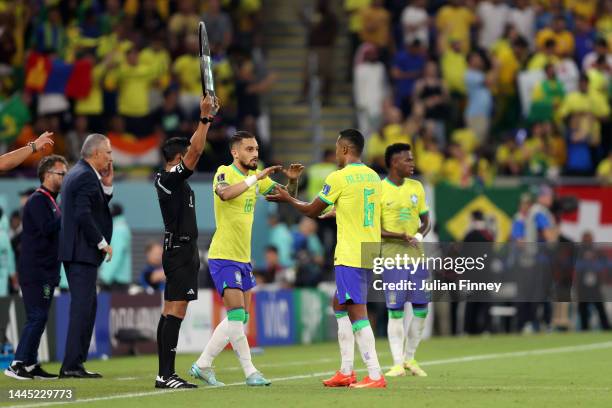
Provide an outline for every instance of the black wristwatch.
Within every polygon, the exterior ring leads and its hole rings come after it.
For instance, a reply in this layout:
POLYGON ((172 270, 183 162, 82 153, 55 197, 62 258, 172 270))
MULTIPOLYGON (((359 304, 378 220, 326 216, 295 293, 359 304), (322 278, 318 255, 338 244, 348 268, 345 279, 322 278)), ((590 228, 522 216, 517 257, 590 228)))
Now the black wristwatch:
POLYGON ((36 145, 35 142, 31 141, 33 142, 29 142, 28 144, 32 149, 32 153, 36 153, 37 151, 36 145))
POLYGON ((214 121, 214 117, 200 117, 200 122, 204 124, 212 123, 214 121))

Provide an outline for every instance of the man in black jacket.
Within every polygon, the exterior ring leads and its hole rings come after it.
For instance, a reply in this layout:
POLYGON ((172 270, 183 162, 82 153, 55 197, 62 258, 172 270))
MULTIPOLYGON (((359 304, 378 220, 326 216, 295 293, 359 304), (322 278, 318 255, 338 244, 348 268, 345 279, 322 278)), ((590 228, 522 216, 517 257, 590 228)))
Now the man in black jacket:
POLYGON ((23 208, 21 243, 27 254, 19 258, 18 275, 27 316, 27 321, 22 331, 14 361, 5 371, 5 375, 21 380, 32 379, 48 379, 57 378, 57 375, 50 374, 43 370, 38 362, 37 354, 40 341, 46 325, 55 287, 59 284, 60 274, 60 263, 57 259, 61 213, 56 200, 67 171, 67 162, 63 156, 51 155, 43 158, 38 165, 38 176, 42 184, 29 198, 23 208))
POLYGON ((72 377, 77 378, 100 378, 101 374, 88 372, 83 365, 87 358, 94 326, 97 306, 96 285, 98 268, 106 256, 109 262, 112 256, 112 249, 110 245, 112 234, 112 219, 109 207, 113 189, 112 183, 114 175, 112 164, 112 151, 109 139, 102 134, 91 134, 86 138, 81 151, 82 158, 68 173, 63 185, 61 209, 62 219, 59 240, 59 260, 64 263, 71 295, 70 316, 64 359, 60 373, 60 378, 72 377))

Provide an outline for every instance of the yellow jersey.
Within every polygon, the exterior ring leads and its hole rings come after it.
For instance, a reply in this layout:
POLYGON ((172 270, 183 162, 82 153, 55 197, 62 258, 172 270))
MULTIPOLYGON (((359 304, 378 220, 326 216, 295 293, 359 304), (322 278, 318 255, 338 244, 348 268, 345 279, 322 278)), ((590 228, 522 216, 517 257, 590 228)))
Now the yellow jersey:
POLYGON ((406 178, 400 187, 387 178, 382 181, 382 196, 381 200, 382 214, 382 228, 387 231, 397 233, 404 233, 413 236, 417 233, 420 226, 420 216, 427 214, 429 211, 426 201, 424 189, 420 181, 406 178))
POLYGON ((223 202, 214 191, 219 184, 233 185, 245 180, 249 176, 257 174, 256 170, 249 170, 247 174, 243 174, 234 164, 228 166, 220 166, 215 174, 213 183, 214 209, 216 228, 209 250, 209 258, 229 260, 246 263, 251 262, 251 240, 252 228, 257 193, 264 195, 269 193, 277 183, 268 177, 260 180, 239 196, 223 202))
POLYGON ((371 262, 363 259, 361 253, 362 243, 380 243, 381 239, 380 209, 381 191, 381 180, 376 172, 362 163, 352 163, 339 170, 334 171, 326 178, 324 186, 318 196, 322 201, 329 205, 334 205, 336 209, 337 237, 337 244, 335 250, 334 265, 340 265, 359 268, 371 268, 371 262))

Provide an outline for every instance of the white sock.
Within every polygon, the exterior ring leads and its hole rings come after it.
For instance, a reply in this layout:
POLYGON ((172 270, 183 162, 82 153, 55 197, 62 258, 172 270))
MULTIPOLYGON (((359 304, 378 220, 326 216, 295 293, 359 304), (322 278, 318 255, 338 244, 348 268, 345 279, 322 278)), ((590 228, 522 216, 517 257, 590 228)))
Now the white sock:
POLYGON ((228 332, 229 340, 234 350, 238 357, 246 378, 257 371, 252 363, 250 349, 247 338, 244 331, 244 324, 240 321, 228 321, 228 332))
POLYGON ((413 316, 410 325, 407 340, 406 361, 414 360, 415 353, 423 335, 426 319, 421 317, 413 316))
POLYGON ((363 360, 367 368, 370 379, 375 380, 380 379, 382 375, 375 347, 375 338, 371 327, 368 322, 368 325, 358 330, 354 334, 363 360))
POLYGON ((388 320, 388 325, 387 329, 388 333, 388 338, 394 365, 399 365, 403 364, 404 360, 404 318, 393 318, 390 316, 388 320))
POLYGON ((214 359, 227 345, 229 341, 228 332, 228 322, 227 317, 222 321, 221 321, 215 329, 210 339, 201 355, 195 364, 201 368, 206 368, 211 367, 214 359))
POLYGON ((406 302, 404 306, 404 316, 403 323, 404 335, 403 340, 404 338, 403 349, 403 355, 406 362, 406 358, 408 346, 408 338, 410 326, 413 316, 412 306, 410 302, 406 302))
POLYGON ((355 338, 353 334, 351 322, 347 314, 337 318, 338 328, 338 339, 341 356, 341 367, 340 371, 345 375, 349 375, 352 373, 354 364, 354 346, 355 338))

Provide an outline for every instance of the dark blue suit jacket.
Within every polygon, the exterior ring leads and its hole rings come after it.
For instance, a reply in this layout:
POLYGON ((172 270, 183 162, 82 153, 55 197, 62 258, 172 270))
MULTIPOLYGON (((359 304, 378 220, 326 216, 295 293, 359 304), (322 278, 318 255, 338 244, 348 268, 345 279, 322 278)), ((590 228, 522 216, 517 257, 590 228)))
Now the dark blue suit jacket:
POLYGON ((23 217, 22 221, 23 229, 21 240, 22 248, 26 249, 19 258, 19 266, 18 271, 20 284, 38 283, 58 286, 60 278, 60 263, 58 259, 58 244, 61 217, 49 197, 37 190, 30 196, 23 209, 23 217))
POLYGON ((110 245, 112 233, 112 219, 108 204, 113 196, 104 194, 102 186, 93 168, 85 161, 81 159, 67 174, 62 185, 62 198, 61 203, 62 217, 59 241, 59 260, 66 262, 78 262, 99 266, 104 258, 104 253, 96 247, 103 237, 110 245))

